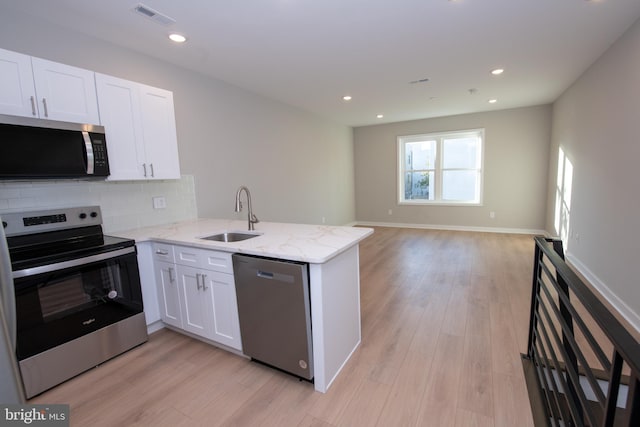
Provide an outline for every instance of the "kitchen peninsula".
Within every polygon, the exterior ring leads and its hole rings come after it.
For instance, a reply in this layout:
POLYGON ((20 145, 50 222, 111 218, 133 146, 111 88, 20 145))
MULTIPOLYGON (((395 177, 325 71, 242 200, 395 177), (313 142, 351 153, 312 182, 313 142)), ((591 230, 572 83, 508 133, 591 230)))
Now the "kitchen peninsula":
MULTIPOLYGON (((162 311, 168 307, 163 295, 162 276, 156 267, 159 257, 168 257, 167 261, 180 264, 178 253, 183 249, 192 249, 194 254, 202 253, 221 254, 217 261, 209 264, 218 264, 217 272, 231 273, 230 260, 232 252, 309 263, 309 275, 314 373, 314 386, 317 391, 325 393, 361 340, 359 270, 359 242, 374 232, 368 228, 261 222, 256 225, 256 231, 247 232, 247 221, 235 220, 199 219, 194 220, 137 229, 114 234, 136 239, 147 322, 151 331, 159 322, 162 311), (211 241, 203 238, 226 232, 250 233, 258 236, 234 242, 211 241)), ((240 348, 224 338, 220 340, 213 339, 231 350, 240 348)), ((171 325, 166 318, 162 316, 163 323, 171 325)))

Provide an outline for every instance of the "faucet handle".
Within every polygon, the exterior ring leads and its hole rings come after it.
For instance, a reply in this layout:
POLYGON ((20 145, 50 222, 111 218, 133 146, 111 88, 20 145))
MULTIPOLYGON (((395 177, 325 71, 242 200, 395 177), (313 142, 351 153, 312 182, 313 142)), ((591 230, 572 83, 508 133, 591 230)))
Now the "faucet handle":
POLYGON ((256 215, 252 213, 251 218, 251 223, 258 223, 260 222, 256 215))

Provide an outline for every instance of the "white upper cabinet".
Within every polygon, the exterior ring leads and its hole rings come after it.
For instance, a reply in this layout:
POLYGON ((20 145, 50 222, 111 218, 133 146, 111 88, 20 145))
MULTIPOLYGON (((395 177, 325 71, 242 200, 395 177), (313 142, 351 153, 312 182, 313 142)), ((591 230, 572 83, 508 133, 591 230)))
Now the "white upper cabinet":
POLYGON ((147 177, 158 179, 180 179, 180 174, 173 97, 173 92, 144 85, 141 85, 140 95, 143 137, 145 142, 145 152, 147 163, 147 177))
POLYGON ((89 124, 100 124, 96 94, 94 75, 91 71, 21 54, 14 52, 0 49, 0 113, 5 114, 89 124))
POLYGON ((32 58, 32 66, 38 102, 39 118, 79 123, 100 124, 96 94, 94 72, 87 70, 37 58, 32 58))
POLYGON ((143 165, 145 161, 144 146, 140 114, 139 85, 133 82, 97 73, 96 82, 102 124, 105 128, 110 168, 109 180, 118 180, 139 179, 143 178, 143 165))
POLYGON ((4 114, 31 117, 38 117, 37 103, 30 56, 25 55, 10 51, 0 49, 0 113, 4 114))
POLYGON ((172 92, 114 77, 96 73, 96 82, 102 125, 105 127, 111 175, 108 180, 180 179, 180 173, 172 92))
POLYGON ((149 180, 180 179, 180 173, 173 96, 173 92, 138 83, 6 50, 0 48, 0 114, 14 115, 89 124, 99 124, 105 127, 110 170, 109 180, 149 180))

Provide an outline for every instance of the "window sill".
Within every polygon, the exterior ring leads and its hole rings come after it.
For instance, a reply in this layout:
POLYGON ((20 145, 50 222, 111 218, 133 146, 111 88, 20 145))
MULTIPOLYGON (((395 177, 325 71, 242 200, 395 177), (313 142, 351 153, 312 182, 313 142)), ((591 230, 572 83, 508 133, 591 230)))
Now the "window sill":
POLYGON ((479 207, 483 206, 482 202, 464 202, 442 201, 399 201, 397 206, 445 206, 452 207, 454 206, 479 207))

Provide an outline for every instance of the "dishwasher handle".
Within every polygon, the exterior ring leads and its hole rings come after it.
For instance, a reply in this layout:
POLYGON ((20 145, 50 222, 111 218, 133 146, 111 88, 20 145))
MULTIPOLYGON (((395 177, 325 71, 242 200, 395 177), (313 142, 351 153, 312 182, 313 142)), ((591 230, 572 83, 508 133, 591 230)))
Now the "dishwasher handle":
POLYGON ((257 277, 259 277, 267 279, 272 279, 274 278, 274 274, 273 273, 260 270, 257 270, 257 277))

